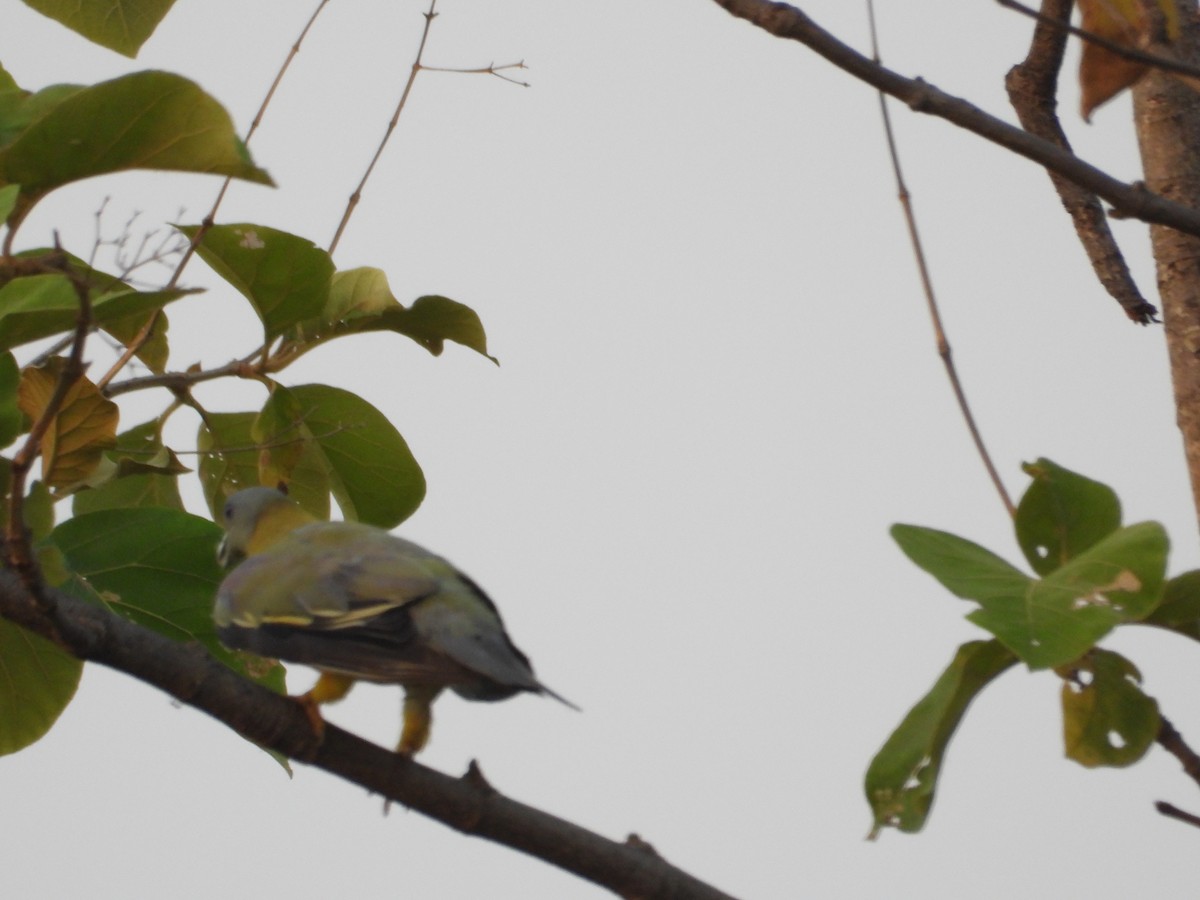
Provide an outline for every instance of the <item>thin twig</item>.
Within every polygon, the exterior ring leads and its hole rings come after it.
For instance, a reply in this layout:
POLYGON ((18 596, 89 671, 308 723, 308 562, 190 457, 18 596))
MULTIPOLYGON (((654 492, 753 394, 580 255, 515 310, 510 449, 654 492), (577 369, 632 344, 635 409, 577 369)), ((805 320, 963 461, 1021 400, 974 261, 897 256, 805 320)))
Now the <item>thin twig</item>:
POLYGON ((529 83, 501 74, 503 70, 514 69, 527 69, 526 63, 522 60, 516 63, 500 65, 490 64, 486 67, 468 68, 439 67, 422 65, 424 71, 460 74, 489 74, 516 85, 524 87, 530 87, 529 83))
POLYGON ((425 22, 416 55, 408 78, 392 117, 378 146, 357 187, 348 199, 347 205, 328 249, 329 255, 333 254, 352 215, 361 199, 362 192, 385 148, 393 132, 404 109, 418 74, 423 68, 422 60, 433 19, 438 15, 435 10, 437 0, 431 0, 428 11, 424 14, 425 22))
MULTIPOLYGON (((302 29, 271 84, 243 140, 247 145, 260 124, 268 106, 292 61, 299 52, 302 43, 318 16, 330 0, 319 0, 318 5, 302 29)), ((169 290, 175 287, 207 231, 214 225, 216 214, 232 181, 232 176, 225 179, 210 210, 189 242, 165 289, 169 290)), ((102 391, 129 362, 149 339, 162 312, 161 308, 153 313, 119 358, 96 383, 102 391)))
POLYGON ((111 398, 134 391, 158 387, 162 387, 173 391, 186 390, 198 383, 225 377, 233 376, 245 378, 258 378, 262 373, 252 362, 263 353, 263 348, 259 347, 243 357, 216 368, 163 373, 132 378, 110 385, 104 391, 105 396, 111 398))
POLYGON ((1013 0, 995 0, 999 5, 1027 16, 1045 24, 1080 38, 1122 58, 1173 74, 1200 79, 1200 67, 1183 62, 1173 56, 1164 44, 1153 44, 1150 51, 1139 50, 1085 30, 1052 16, 1047 15, 1013 0))
POLYGON ((1155 806, 1156 810, 1161 814, 1168 817, 1176 819, 1196 827, 1200 828, 1200 817, 1185 811, 1171 804, 1164 801, 1156 801, 1155 806))
POLYGON ((1181 763, 1185 773, 1200 786, 1200 756, 1188 746, 1180 734, 1165 716, 1160 716, 1160 727, 1155 740, 1181 763))
MULTIPOLYGON (((1009 98, 1022 125, 1030 132, 1070 151, 1071 147, 1056 113, 1058 75, 1061 68, 1067 35, 1060 25, 1069 20, 1074 0, 1044 0, 1026 59, 1009 71, 1005 82, 1009 98)), ((1102 205, 1096 195, 1059 174, 1047 171, 1064 207, 1072 219, 1078 237, 1101 284, 1118 302, 1131 320, 1141 325, 1156 321, 1157 309, 1141 295, 1112 233, 1102 205)))
MULTIPOLYGON (((931 322, 935 335, 938 354, 942 361, 961 413, 979 455, 994 486, 1010 516, 1015 516, 1016 509, 1000 477, 983 440, 953 361, 951 348, 945 331, 918 230, 910 193, 904 180, 887 105, 886 95, 880 90, 879 101, 891 164, 913 251, 917 264, 931 322)), ((873 59, 880 64, 873 0, 867 0, 867 4, 873 59)))

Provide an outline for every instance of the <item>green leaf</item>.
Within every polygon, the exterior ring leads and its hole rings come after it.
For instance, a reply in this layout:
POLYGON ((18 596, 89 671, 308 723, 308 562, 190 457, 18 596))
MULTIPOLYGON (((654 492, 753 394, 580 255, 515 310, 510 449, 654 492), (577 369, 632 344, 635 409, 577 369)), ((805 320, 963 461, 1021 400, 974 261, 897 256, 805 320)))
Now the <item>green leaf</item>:
POLYGON ((0 755, 13 753, 35 742, 48 732, 75 694, 84 664, 52 643, 7 620, 0 619, 0 746, 0 755))
POLYGON ((1160 724, 1157 702, 1143 693, 1140 687, 1141 674, 1131 662, 1118 654, 1096 648, 1076 663, 1073 678, 1065 681, 1062 690, 1065 750, 1068 757, 1087 767, 1110 766, 1123 768, 1140 760, 1155 740, 1160 724))
POLYGON ((441 354, 447 339, 461 344, 496 362, 487 352, 486 335, 478 315, 469 307, 442 296, 431 295, 419 297, 410 308, 405 308, 394 298, 382 269, 366 267, 337 272, 332 279, 328 300, 319 318, 300 323, 292 340, 302 346, 310 346, 336 337, 375 331, 391 331, 411 338, 435 356, 441 354))
POLYGON ((222 574, 216 560, 216 546, 222 531, 212 522, 175 509, 159 508, 103 510, 74 517, 57 527, 50 538, 63 554, 73 576, 63 589, 85 599, 100 602, 112 611, 136 623, 178 641, 200 641, 212 655, 236 671, 282 693, 283 689, 283 667, 275 666, 265 671, 250 671, 243 656, 227 650, 218 642, 211 616, 212 605, 222 574))
POLYGON ((30 204, 54 188, 88 177, 133 169, 170 170, 231 176, 270 185, 270 177, 251 163, 226 111, 193 82, 172 73, 149 71, 129 75, 78 90, 58 102, 17 135, 0 154, 0 182, 21 184, 22 195, 30 204))
POLYGON ((871 836, 875 837, 883 827, 895 827, 905 832, 917 832, 923 827, 932 805, 947 746, 969 705, 988 684, 1017 661, 1012 653, 998 642, 993 640, 969 642, 961 646, 950 664, 932 688, 911 710, 872 760, 865 778, 866 795, 873 812, 874 820, 871 836))
POLYGON ((153 320, 148 337, 138 348, 136 356, 152 373, 159 374, 165 372, 169 354, 167 335, 169 325, 167 316, 161 307, 150 313, 136 313, 109 321, 103 329, 127 346, 133 342, 153 316, 153 320))
POLYGON ((53 530, 55 522, 54 500, 45 484, 40 481, 34 482, 24 500, 23 509, 23 518, 33 541, 37 542, 46 538, 53 530))
POLYGON ((1116 530, 1121 524, 1121 508, 1116 493, 1107 486, 1065 469, 1044 458, 1022 467, 1034 479, 1019 503, 1015 522, 1018 543, 1034 571, 1045 576, 1116 530))
MULTIPOLYGON (((248 299, 263 323, 266 339, 271 340, 301 322, 319 315, 325 304, 334 267, 328 254, 308 240, 273 228, 250 224, 217 225, 206 231, 197 247, 197 254, 220 276, 248 299)), ((199 226, 176 226, 193 241, 200 230, 199 226)))
POLYGON ((361 398, 349 392, 325 385, 313 384, 287 389, 276 387, 259 420, 260 436, 265 443, 302 435, 319 453, 319 459, 328 475, 331 489, 346 518, 386 528, 394 527, 414 512, 424 497, 425 478, 402 436, 383 414, 361 398))
POLYGON ((1143 620, 1144 624, 1162 627, 1179 633, 1196 640, 1200 640, 1200 570, 1191 570, 1168 580, 1164 586, 1162 599, 1157 607, 1143 620))
POLYGON ((15 184, 0 187, 0 223, 5 222, 15 207, 19 196, 20 186, 15 184))
MULTIPOLYGON (((207 424, 200 427, 197 444, 201 453, 199 470, 206 501, 215 520, 219 517, 227 497, 238 490, 263 484, 278 487, 278 482, 271 480, 264 481, 260 469, 262 456, 270 451, 253 433, 259 414, 251 412, 209 414, 207 424)), ((329 480, 316 447, 309 443, 286 483, 289 496, 316 517, 324 520, 329 518, 330 504, 329 480)), ((292 432, 279 440, 289 443, 302 439, 292 432)))
POLYGON ((90 41, 129 57, 135 57, 138 51, 173 5, 174 0, 73 0, 23 0, 27 5, 81 35, 90 41))
POLYGON ((7 146, 33 122, 40 118, 69 97, 83 90, 86 86, 66 84, 52 85, 34 93, 18 88, 9 75, 6 84, 0 84, 0 148, 7 146))
POLYGON ((17 389, 20 379, 20 372, 14 357, 10 352, 0 353, 0 447, 9 446, 25 429, 25 421, 17 403, 17 389))
MULTIPOLYGON (((79 312, 80 300, 67 277, 62 275, 40 275, 14 279, 0 287, 0 352, 33 341, 68 332, 74 329, 79 312)), ((115 287, 92 298, 92 317, 95 322, 121 339, 133 337, 129 333, 130 319, 136 319, 140 325, 151 312, 193 291, 176 289, 141 293, 117 282, 115 287)))
POLYGON ((967 618, 992 633, 1033 669, 1063 665, 1078 658, 1119 623, 1139 620, 1149 615, 1161 599, 1168 547, 1166 534, 1158 523, 1146 522, 1120 529, 1039 581, 1028 578, 995 555, 970 542, 944 532, 904 525, 893 526, 892 534, 907 555, 959 597, 977 601, 981 606, 967 618))
POLYGON ((985 603, 993 601, 1008 602, 1013 598, 1023 596, 1033 582, 1030 578, 996 555, 974 543, 949 533, 919 526, 897 524, 892 527, 891 534, 902 550, 914 563, 939 580, 946 588, 959 597, 985 603))

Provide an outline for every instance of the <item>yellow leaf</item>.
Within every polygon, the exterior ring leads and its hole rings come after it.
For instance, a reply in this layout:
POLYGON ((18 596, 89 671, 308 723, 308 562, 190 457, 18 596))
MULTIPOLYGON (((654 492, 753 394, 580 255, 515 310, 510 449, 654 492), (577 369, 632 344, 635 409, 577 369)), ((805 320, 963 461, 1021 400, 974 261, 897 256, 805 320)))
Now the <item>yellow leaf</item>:
MULTIPOLYGON (((1088 121, 1094 109, 1138 81, 1148 69, 1146 65, 1126 59, 1094 43, 1084 41, 1080 66, 1081 104, 1083 118, 1088 121)), ((1128 49, 1143 49, 1145 35, 1148 25, 1137 0, 1079 0, 1082 29, 1128 49)), ((1178 14, 1173 0, 1156 0, 1164 15, 1168 39, 1174 41, 1179 35, 1178 14)))
MULTIPOLYGON (((68 389, 61 405, 41 441, 42 479, 49 487, 64 487, 80 482, 90 474, 100 462, 104 451, 115 446, 119 414, 117 405, 102 396, 94 384, 81 376, 68 389)), ((58 384, 64 364, 64 359, 54 358, 41 367, 24 369, 18 388, 18 407, 33 421, 39 421, 48 406, 58 384)))

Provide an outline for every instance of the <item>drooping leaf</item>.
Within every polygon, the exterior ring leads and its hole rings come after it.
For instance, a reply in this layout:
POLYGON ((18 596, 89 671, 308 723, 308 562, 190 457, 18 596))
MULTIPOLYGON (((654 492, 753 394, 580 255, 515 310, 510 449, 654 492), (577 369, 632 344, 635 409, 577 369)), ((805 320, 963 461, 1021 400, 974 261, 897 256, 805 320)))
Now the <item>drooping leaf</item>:
MULTIPOLYGON (((1083 118, 1088 121, 1094 109, 1138 81, 1147 70, 1146 64, 1125 58, 1091 41, 1083 41, 1080 64, 1081 106, 1083 118)), ((1079 0, 1082 29, 1131 50, 1142 50, 1148 25, 1138 0, 1079 0)), ((1179 37, 1178 13, 1173 0, 1158 0, 1158 5, 1165 18, 1167 40, 1174 41, 1179 37)))
POLYGON ((320 317, 299 324, 293 339, 298 345, 314 344, 337 337, 375 331, 390 331, 409 337, 434 355, 441 355, 446 340, 461 344, 495 362, 495 358, 488 354, 486 335, 478 315, 469 307, 445 297, 435 295, 421 296, 408 309, 399 303, 391 291, 385 275, 381 269, 365 267, 334 273, 328 298, 320 317))
POLYGON ((101 510, 151 506, 182 510, 184 506, 180 495, 177 476, 191 471, 174 453, 162 444, 157 422, 151 421, 134 427, 117 436, 115 448, 107 452, 105 462, 96 472, 104 471, 104 478, 91 477, 86 488, 73 494, 73 512, 77 515, 101 510))
POLYGON ((282 440, 300 434, 318 451, 321 463, 328 475, 330 488, 346 518, 386 528, 394 527, 414 512, 424 497, 425 483, 423 474, 402 436, 383 414, 361 398, 349 392, 325 385, 311 384, 288 389, 276 387, 259 420, 262 441, 282 440))
POLYGON ((225 110, 193 82, 168 72, 148 71, 127 75, 70 93, 30 122, 0 153, 0 182, 20 184, 22 197, 28 205, 55 188, 88 177, 134 169, 169 170, 230 176, 270 185, 270 176, 253 165, 225 110))
POLYGON ((27 5, 79 34, 88 40, 129 57, 135 57, 138 51, 173 5, 174 0, 73 0, 23 0, 27 5))
POLYGON ((35 742, 47 733, 75 694, 80 679, 83 663, 49 641, 5 619, 0 620, 0 755, 13 753, 35 742))
MULTIPOLYGON (((273 339, 299 323, 319 315, 325 305, 334 268, 328 253, 301 237, 264 226, 249 224, 216 225, 206 231, 197 247, 197 253, 215 272, 247 298, 263 323, 266 339, 273 339)), ((194 240, 200 226, 177 226, 182 233, 194 240)))
MULTIPOLYGON (((69 387, 59 408, 41 441, 43 480, 51 487, 65 487, 81 481, 88 477, 100 462, 104 451, 114 446, 119 413, 117 405, 103 396, 92 382, 81 376, 69 387)), ((18 406, 31 421, 37 421, 49 406, 63 369, 64 359, 54 357, 43 366, 24 369, 18 389, 18 406)))
POLYGON ((201 425, 197 442, 198 448, 201 452, 199 470, 206 501, 214 518, 218 518, 227 497, 238 490, 263 484, 275 487, 280 486, 275 480, 263 481, 260 472, 264 456, 270 453, 275 442, 283 444, 298 443, 305 448, 298 463, 285 480, 289 496, 319 519, 329 519, 330 500, 329 479, 316 446, 293 431, 283 433, 272 441, 265 442, 253 434, 259 414, 251 412, 210 414, 207 425, 201 425))
POLYGON ((1022 466, 1033 480, 1019 503, 1015 521, 1017 540, 1031 567, 1040 575, 1047 575, 1121 526, 1121 509, 1117 495, 1107 486, 1065 469, 1046 459, 1022 466))
POLYGON ((249 671, 243 656, 227 650, 217 640, 211 616, 212 605, 222 574, 216 560, 216 547, 221 531, 213 522, 174 509, 160 508, 103 510, 74 517, 59 525, 50 538, 65 558, 72 575, 64 589, 84 599, 98 602, 129 620, 178 641, 199 641, 212 655, 236 671, 282 693, 283 687, 282 667, 274 666, 264 671, 249 671))
POLYGON ((909 557, 959 597, 977 601, 981 607, 968 615, 969 620, 991 632, 1033 669, 1064 665, 1078 658, 1119 623, 1139 620, 1149 615, 1161 599, 1168 547, 1166 534, 1158 523, 1146 522, 1117 530, 1041 580, 1031 579, 981 547, 945 532, 905 525, 894 526, 891 533, 909 557))
POLYGON ((0 447, 8 446, 25 430, 24 417, 17 404, 17 389, 20 379, 20 372, 14 357, 10 352, 0 353, 0 447))
POLYGON ((1107 766, 1120 767, 1131 765, 1141 759, 1154 741, 1159 729, 1160 720, 1157 702, 1143 693, 1140 687, 1141 675, 1135 666, 1121 655, 1097 648, 1075 663, 1073 677, 1063 682, 1062 694, 1065 751, 1068 757, 1087 767, 1107 766))
POLYGON ((872 838, 884 827, 895 827, 904 832, 917 832, 923 827, 934 799, 938 778, 949 742, 969 705, 988 684, 1017 661, 1013 654, 996 640, 970 642, 961 646, 950 664, 931 689, 911 710, 872 760, 865 779, 865 791, 874 816, 872 838))

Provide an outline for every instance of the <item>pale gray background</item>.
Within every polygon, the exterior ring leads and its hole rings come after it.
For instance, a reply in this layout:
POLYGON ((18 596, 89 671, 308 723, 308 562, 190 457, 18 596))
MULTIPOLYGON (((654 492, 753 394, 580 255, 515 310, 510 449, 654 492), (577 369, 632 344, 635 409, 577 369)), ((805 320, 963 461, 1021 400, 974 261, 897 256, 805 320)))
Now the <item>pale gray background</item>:
MULTIPOLYGON (((633 830, 682 867, 741 897, 1007 897, 1185 895, 1196 888, 1197 832, 1156 816, 1155 798, 1200 809, 1200 794, 1161 750, 1129 772, 1088 772, 1062 758, 1056 678, 1013 671, 988 690, 955 740, 927 832, 864 842, 871 821, 860 784, 869 757, 963 642, 983 634, 961 618, 970 610, 905 561, 886 534, 895 520, 952 529, 1017 560, 1011 529, 971 449, 934 352, 885 154, 875 94, 796 46, 768 37, 706 1, 444 0, 426 62, 460 67, 527 60, 528 91, 487 77, 426 73, 335 258, 339 266, 380 265, 400 300, 441 292, 478 310, 501 368, 453 345, 440 360, 398 337, 376 336, 316 351, 284 376, 289 384, 322 380, 357 391, 385 411, 406 435, 431 482, 426 504, 400 531, 448 555, 491 591, 546 682, 584 707, 582 715, 529 696, 491 707, 444 699, 424 762, 457 773, 474 757, 499 790, 620 840, 633 830)), ((290 782, 269 758, 208 719, 125 677, 89 666, 77 699, 42 743, 0 762, 3 892, 10 897, 601 897, 607 893, 540 863, 400 810, 383 819, 377 798, 302 766, 290 782)), ((1115 486, 1132 521, 1157 517, 1174 535, 1173 572, 1197 565, 1196 532, 1171 406, 1161 329, 1133 327, 1095 283, 1043 172, 947 125, 892 107, 956 358, 990 444, 1014 493, 1025 485, 1018 463, 1044 455, 1115 486)), ((331 3, 284 84, 251 150, 280 188, 235 185, 219 218, 278 226, 325 244, 382 131, 413 58, 424 1, 331 3)), ((0 61, 28 89, 160 66, 194 77, 245 125, 315 2, 182 0, 134 63, 88 44, 11 0, 1 0, 0 61)), ((1024 54, 1031 25, 989 2, 878 2, 885 60, 1010 119, 1001 78, 1024 54)), ((68 187, 26 224, 19 245, 43 244, 57 227, 71 249, 87 248, 98 203, 110 194, 110 226, 139 209, 144 223, 200 219, 219 185, 211 178, 138 173, 68 187)), ((215 289, 171 308, 174 362, 220 364, 252 347, 256 324, 246 305, 196 263, 187 280, 215 289)), ((1195 688, 1200 658, 1182 639, 1149 632, 1110 641, 1142 666, 1148 687, 1188 737, 1200 742, 1195 688)), ((1063 118, 1083 155, 1129 181, 1138 176, 1126 98, 1079 122, 1070 75, 1063 118)), ((363 686, 328 717, 385 745, 398 735, 399 690, 363 686)), ((804 8, 857 47, 867 47, 862 4, 823 0, 804 8)), ((214 384, 197 394, 212 409, 256 408, 261 389, 214 384)), ((1154 292, 1143 226, 1117 224, 1144 290, 1154 292)), ((132 425, 167 401, 157 396, 124 421, 132 425)), ((180 414, 176 443, 190 441, 195 422, 180 414)))

